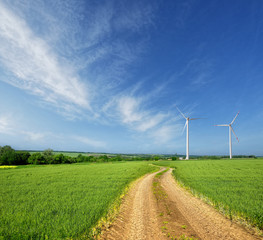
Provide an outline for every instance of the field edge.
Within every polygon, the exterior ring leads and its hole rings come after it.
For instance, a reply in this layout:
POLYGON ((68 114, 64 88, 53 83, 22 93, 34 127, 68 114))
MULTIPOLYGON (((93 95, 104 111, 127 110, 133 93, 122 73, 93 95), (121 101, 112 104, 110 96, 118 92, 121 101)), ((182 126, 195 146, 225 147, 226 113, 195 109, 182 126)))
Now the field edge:
POLYGON ((150 164, 150 163, 148 164, 157 168, 135 179, 128 184, 123 191, 115 200, 111 205, 108 210, 106 214, 99 219, 97 223, 92 229, 88 236, 83 236, 79 239, 88 239, 92 240, 96 239, 100 239, 100 236, 104 233, 102 232, 107 231, 107 230, 114 221, 118 215, 120 210, 121 205, 124 199, 132 187, 141 179, 146 175, 159 171, 161 167, 156 165, 150 164))

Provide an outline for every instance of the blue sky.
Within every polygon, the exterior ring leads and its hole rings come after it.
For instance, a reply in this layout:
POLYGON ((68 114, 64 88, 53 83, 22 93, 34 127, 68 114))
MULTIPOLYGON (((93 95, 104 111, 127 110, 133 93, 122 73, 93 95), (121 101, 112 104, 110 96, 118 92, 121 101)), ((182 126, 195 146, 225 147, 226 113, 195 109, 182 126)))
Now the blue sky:
POLYGON ((233 126, 240 142, 233 137, 233 154, 250 154, 263 155, 263 17, 263 2, 259 0, 208 0, 145 1, 141 0, 125 1, 63 0, 59 1, 23 0, 1 0, 0 8, 0 145, 10 145, 16 149, 42 150, 48 148, 56 150, 127 153, 172 153, 185 154, 185 132, 182 134, 185 121, 175 107, 177 105, 186 116, 206 118, 190 122, 190 154, 228 154, 228 128, 213 126, 217 124, 230 123, 239 110, 240 112, 233 126))

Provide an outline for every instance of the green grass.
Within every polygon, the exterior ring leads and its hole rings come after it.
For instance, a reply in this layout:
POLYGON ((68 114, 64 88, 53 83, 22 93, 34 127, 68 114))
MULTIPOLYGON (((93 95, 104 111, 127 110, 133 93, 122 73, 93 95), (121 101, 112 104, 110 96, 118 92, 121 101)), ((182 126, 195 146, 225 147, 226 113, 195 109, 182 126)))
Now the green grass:
POLYGON ((0 239, 78 239, 87 238, 92 229, 98 222, 106 214, 123 192, 125 188, 132 181, 150 171, 154 171, 155 167, 149 165, 145 162, 123 162, 119 163, 83 164, 61 165, 33 166, 28 166, 18 167, 14 169, 0 169, 0 239))
POLYGON ((204 198, 218 209, 231 218, 235 218, 242 219, 254 226, 255 226, 262 230, 263 228, 263 159, 241 159, 231 160, 203 160, 181 161, 167 161, 154 163, 163 166, 167 166, 175 168, 173 172, 175 178, 196 195, 202 198, 204 198))

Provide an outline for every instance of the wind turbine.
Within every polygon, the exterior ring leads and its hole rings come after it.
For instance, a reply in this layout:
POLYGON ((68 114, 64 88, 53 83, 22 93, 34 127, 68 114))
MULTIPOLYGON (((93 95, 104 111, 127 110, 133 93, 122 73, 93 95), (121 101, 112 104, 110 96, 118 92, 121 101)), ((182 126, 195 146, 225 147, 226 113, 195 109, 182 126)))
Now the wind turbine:
POLYGON ((231 131, 233 132, 238 142, 239 142, 239 140, 233 129, 232 125, 239 114, 239 111, 236 116, 234 118, 230 124, 226 124, 216 125, 214 126, 224 126, 229 127, 229 149, 230 159, 232 159, 232 140, 231 131))
POLYGON ((183 133, 186 127, 187 130, 186 131, 186 160, 189 160, 189 121, 193 120, 202 119, 200 118, 194 118, 186 117, 179 109, 175 104, 175 106, 180 113, 185 119, 186 121, 183 129, 183 133))

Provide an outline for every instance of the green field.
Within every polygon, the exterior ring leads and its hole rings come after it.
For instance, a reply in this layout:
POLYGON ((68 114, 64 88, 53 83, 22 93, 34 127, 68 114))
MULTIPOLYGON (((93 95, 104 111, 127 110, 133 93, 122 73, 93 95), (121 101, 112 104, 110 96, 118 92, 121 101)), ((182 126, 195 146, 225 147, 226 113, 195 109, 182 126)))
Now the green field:
POLYGON ((0 239, 86 239, 92 229, 97 223, 117 201, 127 185, 132 181, 148 172, 157 169, 145 162, 115 163, 87 164, 32 166, 19 167, 12 169, 0 169, 0 239))
POLYGON ((229 217, 244 220, 252 225, 257 227, 262 230, 263 228, 263 159, 241 159, 231 160, 202 160, 180 161, 170 161, 158 162, 156 164, 175 168, 173 172, 175 178, 196 195, 204 199, 221 211, 229 217))

